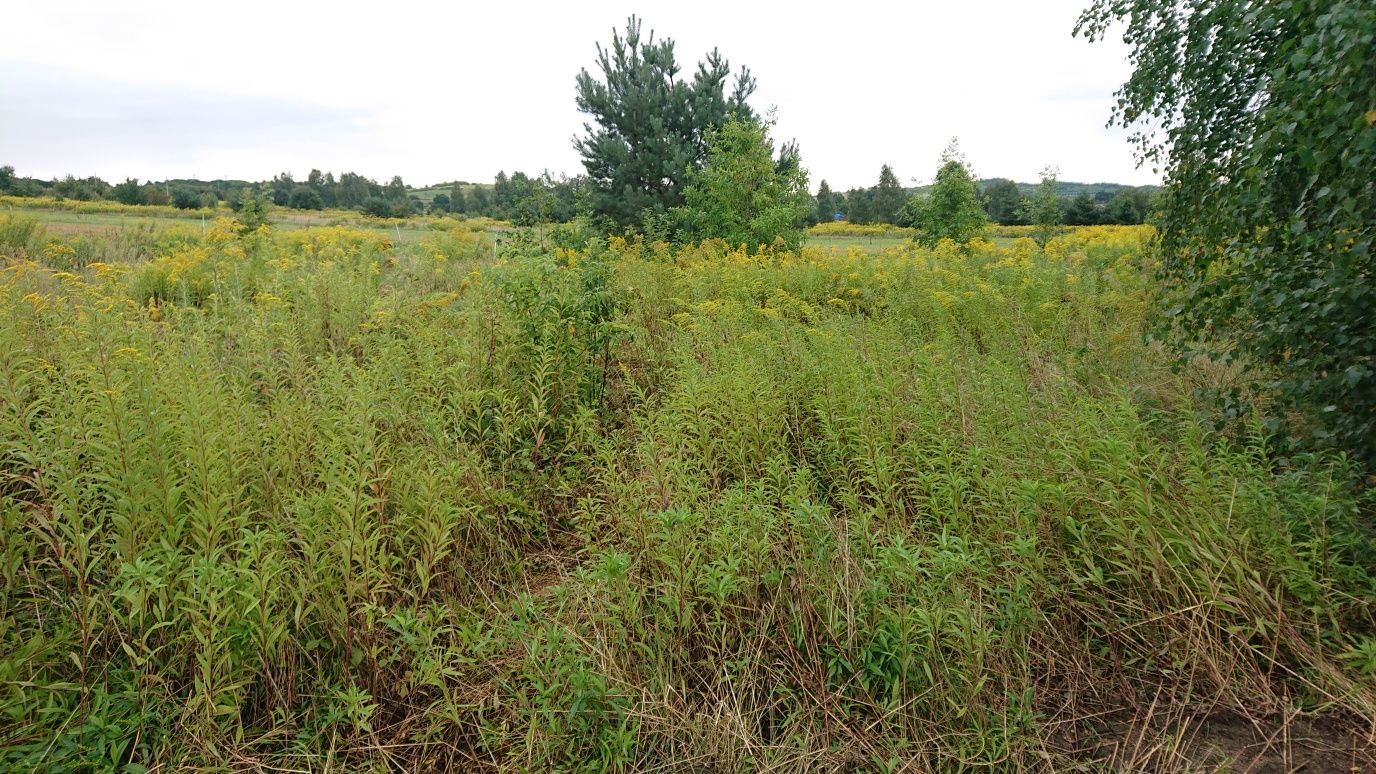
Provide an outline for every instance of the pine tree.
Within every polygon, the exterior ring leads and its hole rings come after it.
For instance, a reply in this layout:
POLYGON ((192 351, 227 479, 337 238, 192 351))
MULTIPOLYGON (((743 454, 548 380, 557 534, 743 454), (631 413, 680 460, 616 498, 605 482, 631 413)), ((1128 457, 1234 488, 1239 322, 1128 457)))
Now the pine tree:
POLYGON ((872 189, 871 206, 871 218, 877 222, 894 224, 898 222, 900 213, 906 201, 906 197, 902 186, 891 167, 886 164, 882 166, 878 184, 872 189))
POLYGON ((872 189, 850 189, 846 195, 847 219, 850 223, 861 224, 867 224, 872 222, 872 209, 871 205, 872 189))
POLYGON ((267 208, 262 196, 250 188, 244 188, 238 200, 239 205, 235 218, 238 222, 240 231, 247 233, 268 225, 267 208))
POLYGON ((1086 193, 1082 193, 1074 198, 1067 209, 1065 215, 1065 222, 1070 225, 1094 225, 1100 222, 1099 211, 1092 197, 1086 193))
POLYGON ((597 47, 601 81, 583 69, 577 79, 577 107, 593 119, 584 125, 586 136, 575 138, 575 148, 581 153, 590 183, 588 202, 592 214, 622 227, 643 222, 646 213, 662 215, 682 203, 682 188, 689 171, 700 169, 707 159, 707 131, 724 125, 728 117, 754 118, 746 102, 756 85, 746 68, 737 73, 734 88, 728 93, 729 63, 715 50, 704 59, 691 79, 681 77, 672 40, 642 37, 641 21, 632 15, 623 35, 614 31, 610 48, 597 47))
POLYGON ((1023 196, 1016 183, 1007 179, 1000 178, 987 181, 982 187, 985 209, 989 219, 1001 225, 1011 225, 1024 223, 1023 217, 1025 209, 1023 196))
POLYGON ((836 196, 831 190, 827 181, 823 180, 820 184, 816 198, 816 218, 818 222, 829 222, 833 220, 838 209, 836 201, 836 196))

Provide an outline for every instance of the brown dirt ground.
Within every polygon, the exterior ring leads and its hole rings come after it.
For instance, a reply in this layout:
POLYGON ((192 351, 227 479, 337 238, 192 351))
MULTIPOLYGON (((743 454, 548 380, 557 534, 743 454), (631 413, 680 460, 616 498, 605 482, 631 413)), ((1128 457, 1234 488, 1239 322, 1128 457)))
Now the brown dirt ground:
POLYGON ((1072 756, 1093 765, 1106 765, 1108 771, 1193 772, 1225 772, 1243 774, 1341 773, 1376 774, 1376 728, 1370 720, 1364 726, 1358 719, 1327 716, 1313 717, 1297 714, 1286 717, 1248 718, 1230 711, 1217 711, 1200 716, 1177 718, 1165 724, 1126 717, 1104 719, 1082 726, 1073 742, 1072 756))

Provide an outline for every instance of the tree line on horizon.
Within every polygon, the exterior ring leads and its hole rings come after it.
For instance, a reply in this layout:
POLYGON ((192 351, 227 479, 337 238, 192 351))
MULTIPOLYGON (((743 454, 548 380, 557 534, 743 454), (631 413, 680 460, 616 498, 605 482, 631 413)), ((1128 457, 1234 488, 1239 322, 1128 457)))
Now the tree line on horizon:
MULTIPOLYGON (((377 217, 404 217, 420 214, 456 214, 505 220, 522 225, 544 222, 566 223, 588 210, 589 186, 586 174, 571 177, 500 171, 489 184, 454 181, 427 201, 415 192, 445 187, 411 188, 397 175, 384 184, 350 171, 338 175, 313 168, 302 182, 286 171, 266 181, 177 179, 140 182, 136 177, 112 184, 97 176, 44 179, 16 175, 14 166, 0 166, 0 194, 23 197, 48 197, 86 201, 113 201, 129 205, 169 205, 184 209, 214 208, 222 202, 237 211, 246 189, 275 205, 304 210, 349 209, 377 217)), ((904 188, 890 165, 884 164, 875 186, 833 192, 826 180, 821 180, 802 225, 838 220, 862 224, 913 225, 907 203, 916 195, 925 194, 930 186, 904 188)), ((1062 224, 1071 225, 1133 225, 1145 222, 1156 190, 1153 186, 1092 185, 1057 182, 1062 224)), ((1004 178, 977 180, 981 204, 989 221, 1001 225, 1022 225, 1030 223, 1027 213, 1034 184, 1020 183, 1004 178)))

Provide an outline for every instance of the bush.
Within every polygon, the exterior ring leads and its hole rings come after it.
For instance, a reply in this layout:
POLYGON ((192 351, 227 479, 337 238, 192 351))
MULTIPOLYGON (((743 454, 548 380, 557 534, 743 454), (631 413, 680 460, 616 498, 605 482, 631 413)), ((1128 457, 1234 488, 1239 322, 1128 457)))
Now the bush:
POLYGON ((796 250, 802 239, 802 226, 813 204, 808 192, 806 172, 802 170, 795 154, 776 161, 767 124, 730 118, 721 129, 708 132, 708 158, 704 168, 690 175, 684 193, 684 206, 674 209, 674 218, 683 237, 689 240, 722 239, 733 245, 744 245, 753 250, 763 245, 779 244, 796 250))
POLYGON ((403 199, 391 200, 379 197, 370 197, 363 202, 360 208, 363 213, 372 217, 385 218, 405 218, 412 214, 410 201, 403 199))
POLYGON ((182 187, 179 188, 173 189, 171 197, 172 205, 179 209, 197 209, 203 206, 202 195, 193 189, 182 187))
POLYGON ((5 213, 0 215, 0 253, 13 257, 25 258, 34 252, 34 246, 42 237, 43 229, 37 220, 19 215, 5 213))
POLYGON ((298 186, 291 191, 288 201, 290 208, 309 210, 322 210, 324 206, 323 200, 318 191, 308 186, 298 186))
POLYGON ((247 232, 256 230, 268 224, 267 204, 262 195, 249 188, 244 188, 237 200, 236 217, 242 231, 247 232))

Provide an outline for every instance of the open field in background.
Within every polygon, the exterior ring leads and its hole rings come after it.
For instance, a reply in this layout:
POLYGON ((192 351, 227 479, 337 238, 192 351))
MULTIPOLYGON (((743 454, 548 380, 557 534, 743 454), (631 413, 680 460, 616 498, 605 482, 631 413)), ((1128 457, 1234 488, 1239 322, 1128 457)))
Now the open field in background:
MULTIPOLYGON (((0 197, 0 218, 7 213, 31 219, 43 225, 46 231, 55 237, 106 236, 125 231, 152 231, 173 227, 193 226, 204 235, 218 218, 232 218, 234 213, 226 207, 209 210, 179 210, 170 207, 128 206, 105 202, 93 203, 72 202, 73 207, 38 206, 30 200, 0 197), (25 203, 18 207, 8 206, 16 201, 25 203)), ((288 230, 325 226, 343 225, 393 236, 393 241, 412 242, 436 229, 460 222, 461 218, 432 218, 382 219, 365 217, 352 210, 311 211, 273 208, 269 217, 274 228, 288 230)), ((468 219, 467 223, 480 223, 497 241, 508 224, 484 219, 468 219)))
POLYGON ((194 767, 275 770, 1122 771, 1371 770, 1376 694, 1376 541, 1370 528, 1376 497, 1335 458, 1271 459, 1253 436, 1211 436, 1193 390, 1229 387, 1236 373, 1200 361, 1181 371, 1143 336, 1152 283, 1145 227, 1076 228, 1042 248, 1019 235, 926 251, 899 234, 818 233, 801 252, 751 255, 714 241, 683 249, 569 232, 508 230, 495 250, 491 223, 428 221, 366 228, 302 223, 240 235, 228 221, 76 222, 35 212, 0 216, 0 690, 0 769, 62 771, 194 767))
MULTIPOLYGON (((806 239, 806 244, 834 254, 844 254, 853 248, 866 252, 879 252, 903 246, 911 241, 911 236, 891 235, 876 235, 872 236, 852 235, 809 234, 806 239)), ((996 247, 1007 248, 1013 244, 1014 238, 990 235, 989 240, 996 247)))
MULTIPOLYGON (((41 223, 54 235, 108 234, 121 229, 158 228, 175 224, 196 223, 204 231, 219 217, 233 217, 229 208, 184 211, 169 207, 128 206, 105 202, 93 203, 71 202, 69 208, 39 206, 41 202, 10 197, 7 202, 0 202, 0 212, 20 213, 41 223)), ((395 242, 413 242, 433 229, 430 224, 463 219, 457 215, 453 218, 411 218, 398 220, 366 218, 351 210, 303 211, 278 207, 272 210, 270 217, 275 227, 286 230, 329 225, 349 225, 392 235, 395 242)), ((876 252, 903 245, 912 239, 912 230, 888 226, 855 226, 844 223, 832 223, 810 229, 807 236, 808 245, 841 255, 853 248, 876 252)), ((997 246, 1007 248, 1024 229, 1013 227, 991 227, 989 240, 997 246)), ((487 228, 495 240, 500 241, 500 233, 509 225, 494 220, 487 228)), ((437 188, 429 193, 443 192, 437 188)))

